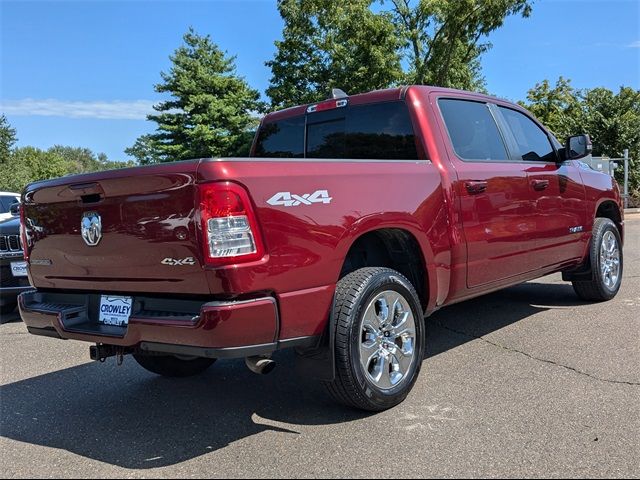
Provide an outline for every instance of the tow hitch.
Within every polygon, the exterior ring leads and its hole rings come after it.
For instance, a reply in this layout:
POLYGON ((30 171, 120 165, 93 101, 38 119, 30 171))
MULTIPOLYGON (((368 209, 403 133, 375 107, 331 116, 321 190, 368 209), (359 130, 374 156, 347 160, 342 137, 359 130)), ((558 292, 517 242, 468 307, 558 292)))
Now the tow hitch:
POLYGON ((95 361, 100 361, 98 362, 104 363, 106 359, 112 357, 116 357, 117 364, 118 366, 122 365, 124 359, 124 355, 130 354, 131 350, 124 347, 116 346, 112 345, 98 344, 94 345, 96 346, 90 346, 90 358, 95 361))

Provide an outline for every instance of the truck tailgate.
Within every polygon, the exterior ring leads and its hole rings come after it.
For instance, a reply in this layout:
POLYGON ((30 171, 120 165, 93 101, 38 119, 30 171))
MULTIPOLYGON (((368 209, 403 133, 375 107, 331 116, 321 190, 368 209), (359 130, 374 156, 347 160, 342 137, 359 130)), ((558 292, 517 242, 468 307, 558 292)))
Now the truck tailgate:
POLYGON ((38 288, 97 290, 107 292, 181 292, 206 295, 209 291, 201 263, 201 252, 196 224, 196 178, 199 161, 193 161, 118 170, 63 178, 29 185, 24 195, 25 221, 28 227, 30 272, 32 284, 38 288), (85 225, 84 236, 82 230, 83 221, 85 225))

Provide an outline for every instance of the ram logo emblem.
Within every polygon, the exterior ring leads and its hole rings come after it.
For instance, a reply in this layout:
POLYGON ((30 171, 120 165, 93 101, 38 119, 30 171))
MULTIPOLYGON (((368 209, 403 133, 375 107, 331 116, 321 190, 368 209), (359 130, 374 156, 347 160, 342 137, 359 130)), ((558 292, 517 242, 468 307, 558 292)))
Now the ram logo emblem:
POLYGON ((102 237, 102 224, 100 215, 96 212, 85 212, 81 220, 81 235, 83 239, 88 246, 97 246, 102 237))

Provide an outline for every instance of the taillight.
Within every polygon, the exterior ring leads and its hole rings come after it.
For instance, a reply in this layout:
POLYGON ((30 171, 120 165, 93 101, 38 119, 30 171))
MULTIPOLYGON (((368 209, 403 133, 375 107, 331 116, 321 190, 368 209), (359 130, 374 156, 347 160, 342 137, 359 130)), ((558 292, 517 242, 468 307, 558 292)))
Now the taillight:
POLYGON ((29 248, 30 246, 28 234, 26 226, 26 216, 24 204, 20 204, 19 210, 20 214, 20 236, 21 240, 24 259, 27 261, 29 260, 29 248))
POLYGON ((204 243, 205 263, 215 265, 244 262, 261 259, 264 252, 256 217, 246 190, 240 186, 231 182, 217 182, 199 185, 199 206, 204 243))

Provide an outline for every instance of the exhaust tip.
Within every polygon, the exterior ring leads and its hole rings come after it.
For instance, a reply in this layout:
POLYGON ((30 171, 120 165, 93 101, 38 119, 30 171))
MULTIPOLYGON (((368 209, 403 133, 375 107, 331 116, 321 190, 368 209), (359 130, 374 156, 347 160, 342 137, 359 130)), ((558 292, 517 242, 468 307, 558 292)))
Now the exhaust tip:
POLYGON ((276 362, 267 357, 259 356, 255 356, 251 357, 246 357, 245 362, 248 368, 253 372, 259 375, 265 375, 273 371, 276 366, 276 362))

